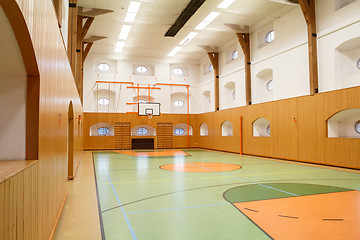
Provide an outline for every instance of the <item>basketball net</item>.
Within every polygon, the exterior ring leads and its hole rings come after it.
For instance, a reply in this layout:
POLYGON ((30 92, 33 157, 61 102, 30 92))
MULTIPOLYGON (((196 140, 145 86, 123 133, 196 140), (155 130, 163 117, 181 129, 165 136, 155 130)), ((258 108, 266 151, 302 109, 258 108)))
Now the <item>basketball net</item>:
POLYGON ((148 119, 152 119, 153 114, 151 113, 147 113, 148 117, 148 119))

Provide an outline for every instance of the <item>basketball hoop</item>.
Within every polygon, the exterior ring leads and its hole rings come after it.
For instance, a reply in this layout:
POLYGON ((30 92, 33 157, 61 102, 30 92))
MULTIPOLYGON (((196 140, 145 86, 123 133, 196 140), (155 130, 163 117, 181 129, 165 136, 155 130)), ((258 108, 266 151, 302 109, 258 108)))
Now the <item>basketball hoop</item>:
POLYGON ((151 113, 147 113, 148 119, 152 119, 153 114, 151 113))

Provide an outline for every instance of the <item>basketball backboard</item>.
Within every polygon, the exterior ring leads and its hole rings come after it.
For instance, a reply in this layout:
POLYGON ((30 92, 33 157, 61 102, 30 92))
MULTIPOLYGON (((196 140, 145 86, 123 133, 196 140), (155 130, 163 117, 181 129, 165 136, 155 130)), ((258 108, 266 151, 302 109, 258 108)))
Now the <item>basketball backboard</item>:
POLYGON ((160 116, 160 103, 138 103, 138 115, 141 116, 148 116, 148 114, 152 114, 154 116, 160 116))

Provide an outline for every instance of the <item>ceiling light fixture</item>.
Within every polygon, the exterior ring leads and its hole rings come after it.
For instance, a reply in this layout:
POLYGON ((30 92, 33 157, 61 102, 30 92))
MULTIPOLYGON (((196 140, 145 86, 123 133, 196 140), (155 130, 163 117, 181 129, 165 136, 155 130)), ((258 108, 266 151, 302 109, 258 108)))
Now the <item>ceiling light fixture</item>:
POLYGON ((216 7, 218 8, 225 9, 229 7, 235 0, 225 0, 216 7))
POLYGON ((192 39, 197 35, 199 34, 196 32, 191 32, 178 44, 183 46, 185 45, 192 39))
POLYGON ((118 41, 115 48, 115 52, 118 53, 122 51, 125 44, 125 42, 122 42, 118 41))
POLYGON ((183 48, 179 46, 175 47, 167 56, 173 56, 183 48))
POLYGON ((134 22, 136 15, 140 7, 141 3, 142 2, 131 1, 126 15, 125 18, 125 22, 134 22))
POLYGON ((129 25, 123 25, 119 36, 119 39, 124 40, 126 40, 131 29, 131 26, 129 25))
POLYGON ((209 24, 218 16, 221 14, 218 12, 211 12, 195 29, 198 30, 202 30, 209 24))

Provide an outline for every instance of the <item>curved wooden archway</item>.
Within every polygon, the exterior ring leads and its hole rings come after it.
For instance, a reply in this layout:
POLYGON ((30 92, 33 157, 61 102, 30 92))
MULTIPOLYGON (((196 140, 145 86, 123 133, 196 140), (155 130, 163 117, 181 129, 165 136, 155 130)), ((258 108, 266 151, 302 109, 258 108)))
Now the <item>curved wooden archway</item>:
POLYGON ((37 160, 38 158, 39 123, 39 103, 40 81, 40 74, 34 48, 27 25, 19 6, 15 0, 0 0, 0 5, 3 9, 9 21, 18 44, 27 75, 27 87, 26 110, 26 160, 37 160))

